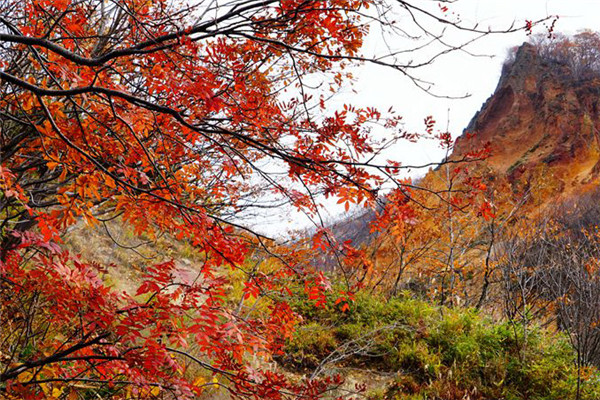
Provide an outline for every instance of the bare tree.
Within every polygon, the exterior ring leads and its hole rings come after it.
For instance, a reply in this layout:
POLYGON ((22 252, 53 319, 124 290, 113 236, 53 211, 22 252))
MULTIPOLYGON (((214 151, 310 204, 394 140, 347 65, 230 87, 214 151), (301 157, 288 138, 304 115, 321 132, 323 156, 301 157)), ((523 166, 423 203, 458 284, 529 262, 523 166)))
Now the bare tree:
POLYGON ((556 216, 546 218, 532 227, 529 232, 505 236, 499 244, 500 264, 503 276, 504 313, 526 337, 530 323, 553 324, 568 335, 575 353, 575 363, 578 369, 577 398, 581 397, 582 369, 591 365, 600 366, 600 232, 596 224, 599 220, 596 205, 597 193, 595 192, 556 207, 556 216))

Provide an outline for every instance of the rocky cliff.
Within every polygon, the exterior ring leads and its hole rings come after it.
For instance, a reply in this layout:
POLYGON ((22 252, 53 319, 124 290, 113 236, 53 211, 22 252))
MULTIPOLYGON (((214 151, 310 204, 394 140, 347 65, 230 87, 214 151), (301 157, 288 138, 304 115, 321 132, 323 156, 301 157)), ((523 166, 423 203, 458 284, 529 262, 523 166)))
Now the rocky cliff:
POLYGON ((491 152, 487 164, 499 174, 506 174, 511 181, 527 179, 528 172, 543 164, 561 183, 563 192, 570 192, 575 188, 596 183, 600 174, 600 77, 578 78, 567 64, 550 60, 542 56, 536 47, 526 43, 519 48, 512 62, 507 62, 496 90, 474 117, 466 129, 472 138, 468 140, 466 134, 458 138, 452 158, 461 158, 469 148, 480 147, 489 142, 491 152))

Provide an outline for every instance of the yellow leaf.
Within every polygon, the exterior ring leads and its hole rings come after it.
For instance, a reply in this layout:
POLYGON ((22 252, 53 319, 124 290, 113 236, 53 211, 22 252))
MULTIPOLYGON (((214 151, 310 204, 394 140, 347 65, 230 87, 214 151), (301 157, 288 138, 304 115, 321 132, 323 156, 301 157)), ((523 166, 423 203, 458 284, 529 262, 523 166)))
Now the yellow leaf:
POLYGON ((47 383, 41 383, 40 386, 45 395, 48 396, 50 395, 51 389, 47 383))
POLYGON ((53 388, 52 391, 52 397, 57 399, 60 398, 61 394, 62 394, 64 389, 62 388, 53 388))
POLYGON ((202 376, 198 376, 193 382, 193 386, 197 386, 197 387, 201 386, 206 383, 206 379, 202 376))
POLYGON ((33 376, 31 372, 26 371, 18 375, 17 380, 18 382, 23 383, 29 381, 33 376))

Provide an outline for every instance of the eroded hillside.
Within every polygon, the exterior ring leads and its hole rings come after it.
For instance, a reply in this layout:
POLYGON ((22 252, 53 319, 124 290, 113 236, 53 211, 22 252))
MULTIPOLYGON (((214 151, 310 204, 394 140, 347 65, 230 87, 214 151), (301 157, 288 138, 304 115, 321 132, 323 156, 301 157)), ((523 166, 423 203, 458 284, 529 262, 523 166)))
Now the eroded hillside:
POLYGON ((596 182, 600 171, 600 146, 598 128, 600 124, 599 104, 600 100, 600 77, 576 77, 570 66, 543 57, 535 46, 525 43, 518 49, 514 59, 506 64, 496 90, 466 128, 466 132, 473 135, 470 141, 466 141, 466 135, 458 139, 452 158, 460 158, 467 150, 467 146, 482 146, 489 142, 491 152, 486 162, 497 174, 507 175, 511 181, 528 178, 529 172, 541 165, 548 166, 551 173, 561 181, 564 192, 571 192, 574 188, 596 182))

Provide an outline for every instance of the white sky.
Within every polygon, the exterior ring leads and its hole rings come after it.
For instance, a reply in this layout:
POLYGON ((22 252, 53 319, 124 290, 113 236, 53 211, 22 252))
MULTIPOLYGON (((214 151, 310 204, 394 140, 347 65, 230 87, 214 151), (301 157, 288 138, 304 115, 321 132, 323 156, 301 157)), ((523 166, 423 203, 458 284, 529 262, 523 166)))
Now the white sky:
MULTIPOLYGON (((469 51, 483 56, 476 57, 460 52, 453 53, 437 60, 433 65, 419 71, 419 76, 435 83, 434 91, 444 95, 461 96, 469 93, 469 98, 448 100, 435 98, 417 88, 399 72, 373 65, 365 66, 355 73, 357 80, 352 88, 354 93, 348 90, 340 94, 334 102, 373 106, 386 110, 391 106, 402 116, 409 131, 423 131, 423 119, 430 114, 438 121, 439 129, 445 129, 447 121, 454 137, 460 135, 474 114, 480 109, 482 104, 493 92, 500 76, 502 64, 509 49, 528 40, 524 31, 512 34, 501 34, 488 36, 469 46, 469 51)), ((521 27, 525 20, 536 20, 553 15, 559 16, 555 31, 567 34, 572 34, 584 29, 600 30, 600 0, 459 0, 449 6, 450 11, 456 12, 465 25, 478 23, 480 28, 506 29, 513 23, 521 27)), ((386 156, 407 164, 415 163, 420 164, 441 160, 443 153, 432 143, 421 143, 416 145, 398 146, 386 156)), ((287 230, 312 224, 304 217, 291 212, 286 215, 277 215, 260 222, 256 229, 269 235, 278 235, 287 230)), ((372 34, 366 44, 364 53, 382 51, 380 35, 372 34)), ((328 202, 325 217, 333 218, 340 215, 344 211, 333 202, 328 202)), ((447 40, 461 43, 461 36, 448 31, 447 40)), ((432 3, 425 0, 413 0, 414 5, 425 6, 432 3)), ((546 32, 543 26, 539 26, 533 32, 546 32)), ((397 42, 406 45, 405 39, 399 38, 397 42)))

